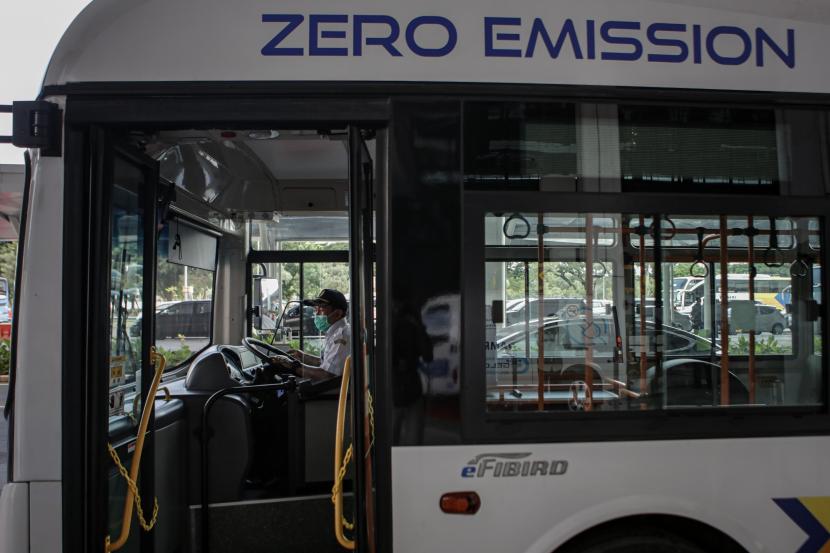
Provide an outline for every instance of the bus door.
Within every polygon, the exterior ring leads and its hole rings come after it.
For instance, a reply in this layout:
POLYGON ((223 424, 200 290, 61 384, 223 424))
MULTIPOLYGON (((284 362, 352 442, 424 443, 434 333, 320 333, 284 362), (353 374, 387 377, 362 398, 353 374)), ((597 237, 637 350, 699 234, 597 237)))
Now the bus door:
POLYGON ((98 201, 94 205, 101 224, 92 230, 94 244, 90 310, 91 328, 98 330, 90 333, 89 418, 91 440, 88 447, 90 477, 87 482, 93 541, 102 540, 96 548, 150 551, 154 545, 136 530, 138 523, 149 527, 155 522, 153 462, 155 436, 146 433, 149 416, 142 417, 147 398, 153 396, 154 372, 160 363, 155 363, 151 349, 154 333, 157 186, 159 182, 159 164, 109 131, 92 129, 92 191, 98 201), (132 458, 143 456, 139 471, 131 467, 132 458), (134 491, 143 499, 137 504, 129 491, 137 481, 134 491), (144 521, 133 520, 142 509, 144 521), (131 474, 129 485, 124 473, 131 474))
POLYGON ((335 520, 335 532, 342 546, 364 552, 375 552, 375 540, 372 448, 374 441, 374 425, 372 403, 375 362, 375 345, 374 234, 374 164, 366 141, 374 136, 374 132, 353 126, 349 126, 349 168, 350 200, 349 205, 350 235, 350 321, 352 328, 352 356, 350 386, 351 403, 353 476, 354 480, 354 526, 351 539, 343 539, 340 527, 341 521, 335 520))
POLYGON ((311 205, 313 198, 309 195, 301 208, 285 204, 278 220, 253 220, 250 227, 246 271, 247 334, 286 350, 298 349, 316 356, 322 350, 326 332, 315 327, 314 308, 301 302, 306 298, 313 298, 324 289, 337 289, 348 298, 348 320, 351 327, 351 355, 348 374, 331 388, 322 383, 313 391, 305 390, 300 398, 290 394, 286 411, 289 420, 287 442, 288 459, 282 475, 287 483, 279 492, 285 500, 281 511, 287 517, 300 516, 288 511, 292 506, 313 503, 322 491, 331 492, 336 508, 326 505, 327 517, 324 524, 333 524, 335 543, 326 532, 317 531, 318 547, 375 552, 374 501, 374 418, 375 324, 374 157, 379 150, 374 132, 351 125, 343 136, 337 131, 328 133, 346 146, 348 161, 347 190, 348 205, 344 211, 311 205), (337 430, 331 422, 338 420, 337 430))

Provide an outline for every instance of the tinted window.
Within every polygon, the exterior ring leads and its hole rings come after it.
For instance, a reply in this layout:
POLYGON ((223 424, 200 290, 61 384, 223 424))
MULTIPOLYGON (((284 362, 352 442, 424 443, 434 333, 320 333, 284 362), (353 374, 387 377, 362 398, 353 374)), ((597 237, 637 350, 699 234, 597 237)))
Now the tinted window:
MULTIPOLYGON (((672 226, 675 216, 660 217, 661 233, 651 232, 647 216, 624 214, 491 213, 484 218, 485 261, 483 273, 486 317, 502 303, 511 305, 508 315, 522 312, 529 297, 531 316, 484 321, 487 406, 494 410, 640 410, 679 407, 728 407, 736 405, 816 405, 821 390, 817 354, 821 346, 820 312, 806 305, 820 270, 808 242, 808 229, 818 232, 815 218, 782 218, 778 227, 786 236, 792 250, 777 252, 784 260, 777 265, 761 261, 765 247, 748 251, 749 241, 726 243, 726 262, 719 261, 720 249, 709 249, 702 264, 709 273, 706 279, 698 276, 693 287, 702 301, 689 304, 687 294, 673 292, 672 278, 702 271, 695 247, 671 251, 661 263, 655 236, 667 236, 667 241, 697 239, 698 229, 672 226), (511 241, 508 221, 534 217, 544 225, 529 224, 531 232, 543 234, 530 242, 511 241), (541 303, 547 311, 567 305, 592 305, 592 309, 560 309, 536 318, 532 309, 541 303), (792 317, 783 318, 783 307, 798 302, 792 317), (575 247, 579 236, 595 236, 575 247), (749 287, 750 282, 772 284, 767 287, 749 287), (537 340, 540 325, 544 327, 544 341, 537 340), (718 386, 729 385, 728 395, 719 391, 718 386), (781 295, 787 286, 800 291, 781 295), (746 263, 751 255, 755 271, 746 263), (813 342, 813 348, 797 346, 813 342)), ((765 217, 698 217, 710 225, 702 229, 711 242, 718 235, 740 236, 734 229, 746 229, 765 217)), ((753 238, 770 241, 758 233, 753 238)))
POLYGON ((779 178, 775 112, 771 109, 752 109, 664 106, 624 106, 619 106, 620 160, 624 190, 698 190, 724 191, 750 188, 770 191, 777 190, 779 178))
POLYGON ((215 267, 219 240, 215 236, 184 221, 174 219, 166 224, 159 238, 156 288, 157 304, 172 302, 168 307, 159 309, 156 314, 156 349, 167 358, 167 366, 172 369, 179 365, 210 344, 211 318, 213 303, 215 267))
POLYGON ((528 189, 539 190, 565 176, 572 183, 577 172, 576 151, 576 124, 575 105, 559 103, 511 102, 466 102, 464 113, 464 133, 465 187, 470 188, 528 189))

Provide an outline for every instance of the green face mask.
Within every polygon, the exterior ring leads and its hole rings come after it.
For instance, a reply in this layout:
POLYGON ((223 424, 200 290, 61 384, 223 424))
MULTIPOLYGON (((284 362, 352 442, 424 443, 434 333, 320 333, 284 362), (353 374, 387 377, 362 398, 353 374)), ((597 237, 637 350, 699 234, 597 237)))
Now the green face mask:
POLYGON ((317 314, 314 318, 314 323, 316 328, 321 332, 325 332, 329 329, 331 325, 328 321, 327 315, 321 314, 317 314))

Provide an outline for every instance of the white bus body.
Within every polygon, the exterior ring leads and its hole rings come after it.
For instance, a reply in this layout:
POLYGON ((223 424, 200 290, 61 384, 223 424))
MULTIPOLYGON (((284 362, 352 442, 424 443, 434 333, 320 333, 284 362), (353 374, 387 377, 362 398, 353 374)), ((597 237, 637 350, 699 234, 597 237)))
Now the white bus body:
MULTIPOLYGON (((491 230, 473 216, 498 219, 497 235, 508 214, 605 213, 622 220, 601 196, 625 199, 617 104, 760 106, 775 113, 780 198, 733 191, 721 206, 719 197, 694 205, 707 214, 740 207, 740 193, 750 196, 759 209, 794 207, 779 217, 807 218, 824 232, 822 215, 813 212, 828 203, 827 147, 814 155, 825 161, 823 178, 801 179, 793 157, 827 144, 830 74, 830 5, 822 0, 787 3, 768 0, 519 1, 381 3, 348 1, 93 0, 64 34, 44 76, 41 100, 58 105, 64 149, 57 157, 34 150, 14 315, 16 339, 10 480, 0 495, 0 553, 68 551, 104 546, 106 483, 94 484, 111 466, 93 465, 86 455, 102 442, 106 415, 84 403, 94 385, 67 382, 70 364, 81 382, 95 382, 94 319, 78 312, 75 327, 65 311, 77 297, 90 298, 111 283, 89 264, 108 222, 93 219, 96 204, 69 183, 100 183, 95 136, 182 145, 236 140, 235 131, 277 128, 297 146, 282 159, 300 163, 310 139, 288 131, 306 129, 337 145, 332 164, 348 175, 316 196, 280 188, 276 208, 255 201, 223 211, 180 191, 173 212, 220 236, 213 281, 212 343, 236 346, 251 326, 247 266, 298 262, 290 256, 264 262, 251 247, 243 224, 260 218, 268 223, 316 209, 325 216, 350 209, 343 183, 356 180, 331 129, 376 127, 378 359, 369 361, 385 388, 373 383, 377 513, 358 512, 361 531, 375 532, 357 549, 401 552, 573 553, 622 550, 628 532, 665 552, 666 536, 680 537, 685 552, 827 552, 830 547, 830 415, 828 415, 825 305, 801 292, 791 356, 750 362, 745 352, 722 364, 729 342, 710 343, 699 361, 729 373, 754 391, 745 405, 725 400, 689 413, 668 403, 646 404, 646 370, 662 366, 662 341, 650 342, 633 314, 633 298, 657 296, 634 286, 637 235, 625 228, 602 247, 608 274, 601 279, 618 311, 615 349, 599 376, 618 401, 639 397, 630 412, 596 411, 571 387, 563 410, 542 418, 509 406, 527 397, 546 371, 527 353, 530 374, 511 391, 510 371, 485 382, 484 324, 507 295, 505 249, 523 246, 521 263, 586 263, 584 241, 572 249, 560 242, 537 246, 549 254, 537 255, 536 226, 528 222, 527 243, 514 236, 490 242, 491 230), (398 181, 417 174, 406 156, 420 146, 433 158, 450 142, 404 142, 410 131, 390 122, 408 109, 399 99, 430 105, 473 96, 478 101, 518 101, 516 97, 577 103, 574 173, 542 175, 543 185, 501 196, 463 190, 439 201, 414 194, 390 199, 398 181), (429 361, 422 354, 417 380, 424 386, 416 399, 399 399, 395 388, 407 363, 384 366, 405 341, 395 326, 409 285, 415 298, 444 267, 426 265, 453 260, 459 289, 434 289, 408 312, 417 320, 424 309, 446 305, 448 328, 425 328, 429 337, 443 342, 433 353, 447 361, 440 376, 428 373, 429 361), (421 209, 438 237, 410 249, 406 229, 395 228, 397 209, 421 209), (474 515, 448 514, 438 507, 444 493, 477 492, 481 508, 474 515), (340 119, 325 110, 326 101, 354 99, 354 113, 340 119), (815 133, 794 144, 788 132, 816 118, 815 133), (397 261, 406 253, 422 260, 421 271, 397 261), (366 106, 387 106, 387 120, 374 117, 366 106), (251 105, 276 110, 263 121, 251 105), (400 412, 418 413, 398 426, 400 412)), ((173 519, 182 552, 199 550, 199 497, 191 489, 174 517, 150 536, 167 536, 173 519)), ((197 478, 198 448, 165 458, 163 448, 154 450, 159 482, 174 459, 187 464, 172 480, 197 478)), ((697 210, 671 195, 643 193, 641 216, 697 210)), ((417 176, 426 187, 463 175, 457 167, 433 167, 417 176)), ((213 509, 291 504, 277 497, 214 502, 213 509)), ((248 535, 288 535, 290 529, 262 519, 248 535)), ((819 267, 827 253, 800 244, 797 254, 819 267)), ((302 189, 326 188, 307 176, 282 180, 302 189)), ((183 393, 185 366, 161 385, 183 393)), ((673 291, 679 304, 702 283, 691 280, 673 291)), ((329 468, 303 497, 321 499, 329 468)), ((304 519, 330 526, 328 509, 304 519)), ((669 274, 662 309, 671 309, 672 281, 669 274)), ((167 553, 164 537, 142 547, 167 553)), ((160 517, 173 516, 160 488, 160 517)), ((195 443, 196 421, 180 443, 195 443)), ((322 456, 308 455, 306 477, 322 456)), ((425 128, 440 129, 445 120, 430 120, 425 128)), ((279 542, 260 543, 261 549, 279 550, 279 542)), ((522 136, 522 145, 547 139, 522 136)))

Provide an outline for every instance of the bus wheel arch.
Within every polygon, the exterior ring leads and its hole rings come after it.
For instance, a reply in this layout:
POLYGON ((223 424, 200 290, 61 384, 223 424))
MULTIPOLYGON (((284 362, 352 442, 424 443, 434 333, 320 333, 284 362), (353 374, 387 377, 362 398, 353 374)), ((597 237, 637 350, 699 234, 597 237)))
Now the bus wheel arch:
POLYGON ((679 553, 707 553, 713 551, 724 553, 747 553, 746 549, 722 531, 704 522, 676 515, 631 515, 630 516, 605 522, 585 530, 570 539, 551 553, 635 553, 641 545, 652 545, 655 552, 672 551, 679 553))

